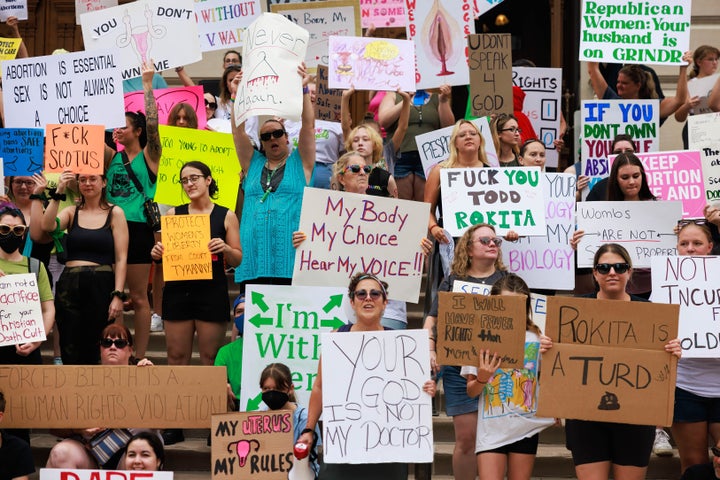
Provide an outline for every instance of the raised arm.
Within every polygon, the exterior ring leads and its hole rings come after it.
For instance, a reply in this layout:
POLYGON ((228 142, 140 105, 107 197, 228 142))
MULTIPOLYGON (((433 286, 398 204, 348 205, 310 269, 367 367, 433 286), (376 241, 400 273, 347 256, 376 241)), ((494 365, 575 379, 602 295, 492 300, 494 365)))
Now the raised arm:
POLYGON ((383 98, 378 109, 378 120, 382 127, 387 129, 393 125, 399 119, 402 106, 401 102, 395 103, 396 96, 392 92, 388 92, 383 98))
MULTIPOLYGON (((72 220, 76 207, 72 206, 67 207, 58 213, 59 204, 59 200, 51 199, 48 204, 45 210, 41 215, 41 226, 42 230, 49 233, 54 231, 58 226, 56 218, 59 220, 59 227, 61 231, 67 229, 72 220)), ((74 174, 70 171, 66 171, 61 174, 59 178, 56 193, 61 194, 66 193, 70 182, 74 178, 74 174)))
POLYGON ((588 72, 590 79, 591 85, 595 94, 598 99, 602 99, 608 87, 607 83, 600 71, 599 64, 596 62, 588 62, 588 72))
MULTIPOLYGON (((9 16, 6 22, 11 29, 13 33, 14 38, 22 38, 18 26, 19 21, 18 18, 14 16, 9 16)), ((15 59, 25 58, 29 58, 29 54, 26 46, 22 39, 15 59)))
MULTIPOLYGON (((687 103, 689 97, 687 71, 688 63, 681 65, 679 69, 679 74, 675 96, 671 97, 665 97, 660 103, 660 118, 665 118, 670 116, 687 103)), ((685 52, 682 59, 687 62, 692 61, 692 52, 685 52)))
POLYGON ((145 158, 151 171, 155 174, 157 174, 159 163, 162 153, 162 147, 159 135, 159 125, 157 104, 153 93, 152 82, 155 70, 152 60, 148 62, 144 62, 142 66, 142 80, 144 92, 147 138, 147 143, 144 149, 145 158))
POLYGON ((398 121, 398 125, 392 138, 393 145, 393 149, 396 153, 399 149, 407 132, 410 114, 410 106, 412 95, 399 89, 398 89, 396 93, 402 97, 401 105, 401 109, 398 121))
MULTIPOLYGON (((238 126, 236 123, 234 106, 231 110, 231 130, 239 162, 244 175, 246 175, 254 152, 252 141, 245 131, 245 121, 238 126)), ((242 71, 239 71, 233 78, 231 84, 231 97, 234 98, 242 78, 242 71)))
POLYGON ((190 77, 184 69, 184 65, 179 67, 175 68, 175 72, 176 72, 179 79, 184 86, 194 86, 195 84, 191 77, 190 77))
MULTIPOLYGON (((33 199, 31 206, 31 213, 29 221, 30 237, 33 242, 46 243, 52 241, 52 237, 42 227, 43 212, 44 208, 43 201, 40 199, 33 199)), ((47 182, 43 175, 39 173, 35 173, 32 177, 35 183, 33 190, 33 195, 42 195, 47 187, 47 182)))
POLYGON ((438 111, 441 129, 452 125, 456 122, 452 111, 450 99, 451 99, 451 87, 444 83, 439 90, 439 102, 438 111))
POLYGON ((310 81, 310 77, 307 73, 304 61, 298 68, 298 74, 302 76, 303 96, 303 107, 301 119, 301 126, 298 138, 298 149, 302 162, 307 184, 310 183, 315 164, 316 151, 315 132, 315 124, 314 109, 307 85, 310 81))
POLYGON ((350 100, 355 91, 351 85, 351 89, 343 90, 341 100, 341 123, 343 135, 344 138, 347 138, 352 128, 352 121, 350 109, 350 100))

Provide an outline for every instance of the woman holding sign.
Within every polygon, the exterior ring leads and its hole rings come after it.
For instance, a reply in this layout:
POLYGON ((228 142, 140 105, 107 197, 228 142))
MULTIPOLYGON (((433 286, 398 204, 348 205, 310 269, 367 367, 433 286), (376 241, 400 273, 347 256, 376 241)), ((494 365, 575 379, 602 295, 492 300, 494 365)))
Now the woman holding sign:
MULTIPOLYGON (((720 50, 715 47, 707 45, 702 45, 693 52, 692 67, 688 74, 688 88, 696 93, 701 90, 701 87, 692 88, 700 83, 699 81, 705 78, 712 76, 716 73, 718 66, 718 60, 720 56, 720 50)), ((702 106, 703 96, 706 100, 710 96, 714 86, 714 81, 710 88, 705 87, 703 90, 703 95, 694 95, 688 98, 687 102, 683 105, 675 112, 674 116, 677 121, 684 124, 682 132, 683 148, 688 150, 688 125, 686 122, 688 116, 703 113, 708 113, 709 109, 707 105, 703 110, 702 106), (699 106, 701 110, 696 110, 699 106)))
MULTIPOLYGON (((572 453, 577 479, 582 480, 596 480, 609 478, 611 471, 614 480, 644 480, 655 437, 655 426, 648 426, 568 419, 566 423, 566 446, 572 453)), ((626 249, 619 244, 609 243, 601 246, 593 257, 593 275, 598 291, 582 297, 628 302, 633 301, 644 302, 648 300, 625 292, 633 271, 631 259, 626 249)), ((673 339, 664 346, 666 351, 680 357, 681 349, 679 339, 673 339)), ((548 351, 552 346, 552 340, 544 334, 541 338, 541 353, 548 351)))

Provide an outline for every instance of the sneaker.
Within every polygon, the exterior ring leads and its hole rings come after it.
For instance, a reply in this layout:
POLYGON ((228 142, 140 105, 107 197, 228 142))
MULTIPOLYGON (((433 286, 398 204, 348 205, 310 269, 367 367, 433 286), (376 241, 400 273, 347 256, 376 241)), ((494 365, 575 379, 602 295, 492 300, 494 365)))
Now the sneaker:
POLYGON ((653 446, 653 453, 657 456, 673 456, 673 448, 670 443, 670 439, 668 434, 662 429, 657 429, 653 446))
POLYGON ((150 328, 151 332, 161 332, 164 330, 162 317, 154 313, 153 313, 151 317, 151 324, 150 328))
POLYGON ((53 358, 53 365, 63 365, 62 358, 58 356, 53 358))

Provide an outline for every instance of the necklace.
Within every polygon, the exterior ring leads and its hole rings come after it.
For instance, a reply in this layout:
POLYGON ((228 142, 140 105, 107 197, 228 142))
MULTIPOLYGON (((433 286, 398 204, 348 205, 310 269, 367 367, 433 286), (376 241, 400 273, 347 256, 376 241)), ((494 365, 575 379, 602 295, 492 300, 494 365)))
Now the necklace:
POLYGON ((286 159, 283 159, 280 163, 276 168, 271 170, 269 166, 269 162, 267 159, 264 169, 266 176, 265 187, 263 195, 260 200, 261 204, 266 200, 268 196, 273 190, 271 183, 273 177, 277 171, 281 169, 285 165, 286 159))

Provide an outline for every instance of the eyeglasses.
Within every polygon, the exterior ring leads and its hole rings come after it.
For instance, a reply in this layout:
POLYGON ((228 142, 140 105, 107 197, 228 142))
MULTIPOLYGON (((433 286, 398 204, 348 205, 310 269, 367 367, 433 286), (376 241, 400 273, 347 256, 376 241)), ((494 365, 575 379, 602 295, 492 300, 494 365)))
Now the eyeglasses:
POLYGON ((12 232, 15 236, 19 237, 23 236, 27 229, 27 226, 23 225, 19 225, 11 226, 3 224, 0 224, 0 235, 5 236, 12 232))
POLYGON ((278 139, 282 137, 286 133, 284 129, 279 129, 269 132, 261 133, 259 138, 263 141, 268 141, 272 138, 278 139))
POLYGON ((384 296, 380 290, 372 289, 369 292, 363 289, 364 290, 356 290, 354 293, 354 297, 361 301, 367 300, 368 294, 372 300, 377 300, 384 296))
POLYGON ((634 149, 630 148, 620 148, 622 149, 617 149, 613 150, 612 154, 618 155, 624 153, 633 153, 635 152, 634 149))
POLYGON ((595 270, 601 275, 605 275, 609 274, 611 269, 615 269, 614 270, 616 274, 624 274, 630 269, 630 265, 627 263, 612 263, 614 264, 606 263, 600 263, 595 266, 595 270))
POLYGON ((355 174, 356 174, 360 173, 361 169, 367 176, 372 171, 372 167, 367 165, 363 166, 362 166, 355 164, 353 165, 349 165, 345 167, 344 171, 349 171, 355 174))
POLYGON ((118 339, 105 338, 100 341, 100 346, 103 348, 110 348, 113 344, 119 349, 124 348, 129 345, 128 340, 120 338, 118 339))
POLYGON ((508 127, 510 128, 499 129, 500 132, 504 132, 508 131, 512 133, 513 134, 520 134, 522 133, 522 129, 515 127, 508 127))
POLYGON ((486 246, 487 246, 491 245, 489 244, 494 242, 495 246, 500 247, 503 241, 502 238, 496 237, 490 237, 482 236, 472 241, 474 242, 478 242, 486 246))
POLYGON ((714 456, 719 457, 720 457, 720 448, 712 445, 711 450, 714 456))
POLYGON ((707 220, 703 218, 701 219, 682 219, 677 221, 677 226, 681 228, 691 224, 702 226, 706 225, 707 221, 707 220))
POLYGON ((217 107, 217 103, 215 102, 211 102, 206 99, 205 100, 205 106, 214 109, 218 108, 217 107))
POLYGON ((12 184, 19 186, 25 186, 29 188, 33 187, 36 183, 32 180, 26 180, 14 179, 12 184))
POLYGON ((199 175, 195 174, 193 175, 189 175, 188 177, 184 177, 179 180, 179 181, 182 185, 193 184, 197 183, 201 178, 207 178, 203 175, 199 175))

